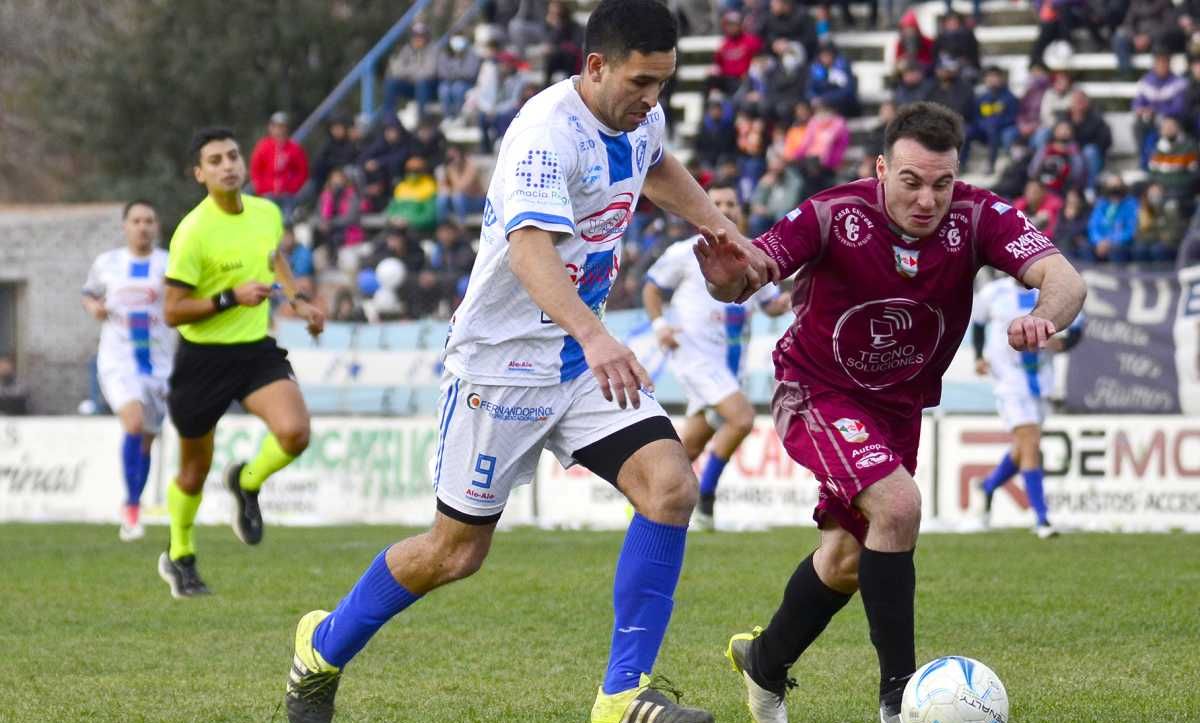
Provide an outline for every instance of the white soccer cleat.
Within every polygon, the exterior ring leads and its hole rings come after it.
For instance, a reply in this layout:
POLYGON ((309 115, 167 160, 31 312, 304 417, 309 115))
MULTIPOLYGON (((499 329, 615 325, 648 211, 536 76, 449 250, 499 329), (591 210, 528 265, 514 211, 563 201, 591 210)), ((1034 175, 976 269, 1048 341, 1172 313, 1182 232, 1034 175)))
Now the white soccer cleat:
POLYGON ((691 528, 696 531, 703 532, 710 532, 715 531, 715 521, 713 515, 704 513, 698 509, 694 511, 691 523, 691 528))
POLYGON ((143 525, 139 522, 135 523, 122 522, 119 528, 118 535, 120 540, 124 542, 131 542, 140 540, 145 537, 145 533, 143 525))
POLYGON ((1034 530, 1034 531, 1038 538, 1044 540, 1053 538, 1059 535, 1058 530, 1048 523, 1043 525, 1037 525, 1034 530))
POLYGON ((795 686, 795 682, 790 679, 783 680, 772 690, 762 687, 752 676, 750 670, 751 663, 749 653, 752 642, 762 631, 762 627, 755 627, 752 632, 737 634, 730 639, 726 652, 726 656, 735 671, 741 674, 747 690, 747 705, 754 723, 788 723, 788 718, 785 700, 788 689, 795 686))

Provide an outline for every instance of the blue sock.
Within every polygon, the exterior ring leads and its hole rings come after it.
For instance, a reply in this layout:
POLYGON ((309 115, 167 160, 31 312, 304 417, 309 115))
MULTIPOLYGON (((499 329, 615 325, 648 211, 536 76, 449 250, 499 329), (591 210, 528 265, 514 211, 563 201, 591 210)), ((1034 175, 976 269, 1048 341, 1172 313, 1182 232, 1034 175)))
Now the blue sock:
POLYGON ((340 668, 345 666, 366 644, 384 623, 421 598, 410 592, 395 580, 386 565, 386 547, 373 561, 346 597, 342 599, 334 611, 316 627, 313 637, 314 647, 327 662, 340 668))
POLYGON ((151 464, 151 448, 146 448, 141 450, 139 462, 136 492, 139 500, 148 480, 151 464))
POLYGON ((1021 471, 1024 481, 1028 500, 1035 512, 1038 525, 1048 525, 1047 510, 1044 496, 1043 483, 1044 471, 1040 467, 1035 469, 1021 471))
POLYGON ((683 564, 687 528, 653 522, 636 513, 629 527, 617 564, 614 585, 614 624, 610 659, 603 685, 604 694, 612 695, 635 687, 640 684, 640 674, 651 672, 666 631, 673 608, 673 596, 683 564))
POLYGON ((1006 483, 1018 470, 1017 466, 1013 461, 1010 452, 1007 452, 999 464, 989 475, 985 480, 983 484, 984 493, 989 495, 995 492, 995 490, 1006 483))
POLYGON ((138 505, 144 483, 140 478, 140 473, 142 453, 142 434, 126 434, 123 439, 122 450, 123 471, 127 492, 127 505, 138 505))
POLYGON ((719 458, 715 453, 711 453, 703 470, 700 480, 699 494, 702 496, 710 496, 714 495, 718 486, 719 479, 729 460, 719 458))

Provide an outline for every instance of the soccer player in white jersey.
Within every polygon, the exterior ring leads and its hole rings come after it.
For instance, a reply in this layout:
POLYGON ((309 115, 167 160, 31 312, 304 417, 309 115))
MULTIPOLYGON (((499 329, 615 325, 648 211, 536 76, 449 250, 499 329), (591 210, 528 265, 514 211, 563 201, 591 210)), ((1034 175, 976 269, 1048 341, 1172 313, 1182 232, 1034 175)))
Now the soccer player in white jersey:
MULTIPOLYGON (((643 188, 652 202, 696 225, 720 228, 744 246, 758 280, 773 280, 778 272, 715 207, 680 162, 664 150, 664 114, 657 97, 675 70, 676 27, 669 9, 655 0, 602 0, 591 13, 585 33, 586 59, 581 75, 552 85, 528 101, 504 136, 488 193, 478 254, 464 300, 455 313, 448 338, 434 479, 438 504, 431 530, 382 550, 334 612, 313 611, 300 620, 285 702, 292 722, 331 721, 335 687, 344 667, 384 623, 436 588, 473 574, 482 565, 512 487, 530 482, 543 449, 550 449, 564 465, 581 464, 615 485, 636 508, 616 566, 611 654, 606 675, 591 711, 591 723, 708 723, 711 713, 681 706, 653 686, 649 675, 666 632, 682 563, 687 526, 697 495, 697 480, 670 421, 653 397, 650 380, 631 351, 611 336, 600 319, 620 262, 620 242, 643 188)), ((536 655, 526 654, 511 661, 537 676, 536 655)))
POLYGON ((991 375, 999 414, 1013 436, 1013 446, 983 482, 985 501, 984 522, 988 523, 994 493, 1019 471, 1023 480, 1029 503, 1036 515, 1035 533, 1044 540, 1057 534, 1049 521, 1043 488, 1043 472, 1040 445, 1041 428, 1048 409, 1047 395, 1053 390, 1054 378, 1052 359, 1054 353, 1067 351, 1080 341, 1083 315, 1078 316, 1065 332, 1050 339, 1043 351, 1015 351, 1007 341, 1007 328, 1012 321, 1028 313, 1037 305, 1038 289, 1024 287, 1011 277, 1006 276, 986 284, 977 295, 973 307, 973 342, 976 360, 976 372, 982 376, 991 375))
MULTIPOLYGON (((713 531, 715 496, 720 477, 729 460, 753 427, 755 409, 741 388, 752 315, 757 307, 773 317, 790 310, 790 299, 774 284, 762 287, 745 304, 730 304, 712 299, 693 249, 699 235, 669 246, 648 271, 642 297, 659 345, 670 354, 668 367, 683 387, 687 399, 686 418, 680 439, 690 460, 697 460, 711 439, 713 445, 699 479, 699 500, 692 522, 697 530, 713 531), (664 291, 671 292, 670 307, 673 325, 664 314, 664 291)), ((709 198, 731 222, 743 229, 745 216, 734 186, 717 184, 708 189, 709 198)))
POLYGON ((126 489, 126 500, 118 536, 124 541, 142 539, 144 532, 140 520, 140 499, 149 473, 152 443, 166 414, 167 381, 171 371, 177 335, 165 322, 162 309, 164 282, 168 253, 154 246, 160 231, 155 207, 149 201, 135 200, 124 206, 123 223, 126 246, 101 253, 93 263, 82 291, 83 306, 90 315, 102 324, 97 364, 101 389, 108 404, 118 416, 124 432, 121 455, 126 489))

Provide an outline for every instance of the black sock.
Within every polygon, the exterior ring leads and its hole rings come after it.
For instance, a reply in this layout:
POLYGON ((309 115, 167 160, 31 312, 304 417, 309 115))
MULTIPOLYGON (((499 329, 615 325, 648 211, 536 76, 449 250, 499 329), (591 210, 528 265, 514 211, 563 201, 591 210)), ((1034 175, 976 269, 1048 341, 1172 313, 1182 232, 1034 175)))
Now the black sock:
POLYGON ((765 630, 755 641, 751 649, 752 665, 758 684, 763 685, 786 679, 787 671, 826 627, 831 618, 853 597, 830 588, 821 581, 813 565, 813 555, 810 554, 796 569, 785 588, 783 601, 765 630))
POLYGON ((715 500, 715 495, 702 495, 699 496, 698 508, 700 512, 709 516, 713 515, 715 500))
POLYGON ((870 629, 870 638, 877 651, 880 664, 880 699, 887 703, 898 702, 905 684, 915 669, 914 610, 915 584, 915 570, 912 550, 901 552, 880 552, 864 548, 860 555, 858 575, 860 590, 870 629))

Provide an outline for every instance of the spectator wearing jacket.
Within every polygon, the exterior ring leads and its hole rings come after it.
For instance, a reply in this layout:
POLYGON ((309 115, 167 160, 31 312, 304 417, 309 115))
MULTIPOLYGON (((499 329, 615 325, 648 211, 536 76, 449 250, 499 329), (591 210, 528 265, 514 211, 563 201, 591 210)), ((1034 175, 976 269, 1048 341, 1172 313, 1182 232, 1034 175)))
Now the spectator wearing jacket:
POLYGON ((437 183, 423 156, 414 155, 406 161, 404 178, 396 185, 392 199, 387 208, 387 216, 402 219, 411 232, 428 233, 433 231, 437 224, 437 183))
POLYGON ((1024 213, 1033 224, 1046 235, 1053 238, 1055 234, 1059 216, 1063 207, 1063 201, 1061 197, 1048 189, 1038 179, 1031 179, 1027 182, 1023 195, 1015 201, 1013 205, 1015 209, 1024 213))
POLYGON ((334 117, 326 130, 327 138, 313 159, 311 185, 317 189, 323 189, 331 171, 336 168, 343 168, 354 164, 358 157, 358 153, 349 137, 349 124, 345 118, 334 117))
POLYGON ((1140 147, 1143 168, 1148 159, 1149 153, 1157 136, 1156 127, 1159 116, 1167 115, 1180 116, 1185 115, 1188 110, 1185 106, 1188 83, 1185 79, 1173 73, 1170 68, 1170 54, 1165 52, 1155 52, 1152 69, 1138 82, 1132 106, 1135 116, 1134 130, 1140 147))
POLYGON ((1152 181, 1144 190, 1138 207, 1138 222, 1132 250, 1133 260, 1143 262, 1167 262, 1174 261, 1184 234, 1187 217, 1181 213, 1179 204, 1167 198, 1162 185, 1152 181))
POLYGON ((1071 124, 1075 141, 1079 146, 1087 168, 1086 186, 1093 189, 1099 176, 1105 165, 1105 160, 1112 143, 1111 129, 1101 113, 1092 106, 1089 98, 1085 92, 1077 89, 1071 95, 1069 107, 1063 119, 1071 124))
POLYGON ((998 66, 990 66, 984 73, 985 88, 976 99, 973 114, 973 119, 969 125, 961 164, 966 167, 971 142, 977 141, 985 143, 989 149, 987 172, 990 176, 993 173, 1005 133, 1015 127, 1019 101, 1008 88, 1003 71, 998 66))
POLYGON ((859 104, 856 78, 853 73, 850 62, 840 53, 831 39, 825 39, 820 42, 817 57, 810 67, 807 95, 809 101, 814 102, 819 99, 839 114, 847 118, 858 116, 859 104))
POLYGON ((363 171, 363 195, 370 211, 381 211, 387 205, 396 182, 402 176, 405 163, 414 151, 414 140, 405 127, 398 121, 392 121, 385 125, 381 137, 370 145, 360 160, 363 171))
POLYGON ((272 200, 278 204, 283 211, 285 219, 289 218, 297 197, 309 177, 308 157, 303 148, 290 137, 288 114, 276 111, 269 119, 267 135, 258 141, 251 155, 250 170, 251 182, 255 195, 272 200))
POLYGON ((400 99, 415 101, 418 117, 424 115, 427 106, 437 95, 437 50, 429 41, 429 31, 426 25, 418 22, 413 25, 409 42, 403 45, 391 55, 386 66, 384 111, 387 116, 394 119, 400 99))
POLYGON ((1083 193, 1073 188, 1065 197, 1052 240, 1059 251, 1068 257, 1078 257, 1082 251, 1088 244, 1088 230, 1090 219, 1090 211, 1083 193))
POLYGON ((979 45, 972 28, 966 25, 961 15, 952 10, 941 17, 939 32, 933 44, 933 55, 935 63, 947 58, 958 63, 962 77, 973 82, 979 77, 981 67, 979 45))
POLYGON ((330 174, 325 187, 318 198, 315 246, 328 245, 334 250, 360 244, 364 238, 364 232, 360 222, 362 207, 362 200, 342 168, 336 168, 330 174))
POLYGON ((1009 147, 1019 138, 1029 141, 1040 126, 1042 101, 1051 83, 1049 71, 1044 63, 1035 63, 1030 65, 1025 91, 1021 97, 1018 111, 1016 128, 1008 133, 1004 139, 1004 147, 1009 147))
POLYGON ((928 74, 934 67, 937 57, 934 53, 934 41, 923 34, 915 11, 909 9, 902 17, 899 24, 899 34, 894 46, 894 51, 896 62, 914 61, 928 74))
POLYGON ((898 78, 893 93, 892 100, 898 106, 904 105, 915 102, 929 100, 934 88, 934 81, 929 78, 923 68, 914 60, 902 62, 898 67, 898 78))
POLYGON ((769 0, 768 11, 762 24, 761 37, 767 47, 774 49, 779 40, 799 43, 803 47, 806 58, 815 55, 817 48, 817 37, 815 23, 802 3, 792 0, 769 0))
POLYGON ((1089 245, 1082 250, 1081 258, 1091 261, 1106 262, 1128 262, 1132 257, 1132 241, 1137 228, 1138 203, 1128 192, 1119 174, 1106 174, 1101 180, 1101 193, 1093 209, 1089 222, 1089 245))
POLYGON ((1051 191, 1061 194, 1072 188, 1082 189, 1086 186, 1087 168, 1079 148, 1074 139, 1072 125, 1066 120, 1054 124, 1051 139, 1036 152, 1030 163, 1029 172, 1030 177, 1039 180, 1051 191))
POLYGON ((473 86, 479 71, 480 59, 465 36, 455 34, 437 56, 438 96, 444 117, 449 118, 457 118, 460 114, 467 91, 473 86))
POLYGON ((721 23, 723 38, 714 56, 708 82, 708 89, 717 88, 728 96, 734 93, 749 70, 753 58, 763 50, 762 39, 744 29, 742 15, 734 10, 724 14, 721 23))
POLYGON ((1178 43, 1181 37, 1178 26, 1178 13, 1172 0, 1137 0, 1131 3, 1123 21, 1118 27, 1112 38, 1112 48, 1117 57, 1119 72, 1130 73, 1134 70, 1132 59, 1134 53, 1146 53, 1156 46, 1162 47, 1178 43))
POLYGON ((709 97, 695 142, 695 148, 697 155, 707 167, 714 168, 724 160, 734 158, 737 153, 737 135, 734 124, 734 112, 732 104, 725 102, 717 92, 713 92, 709 97))

